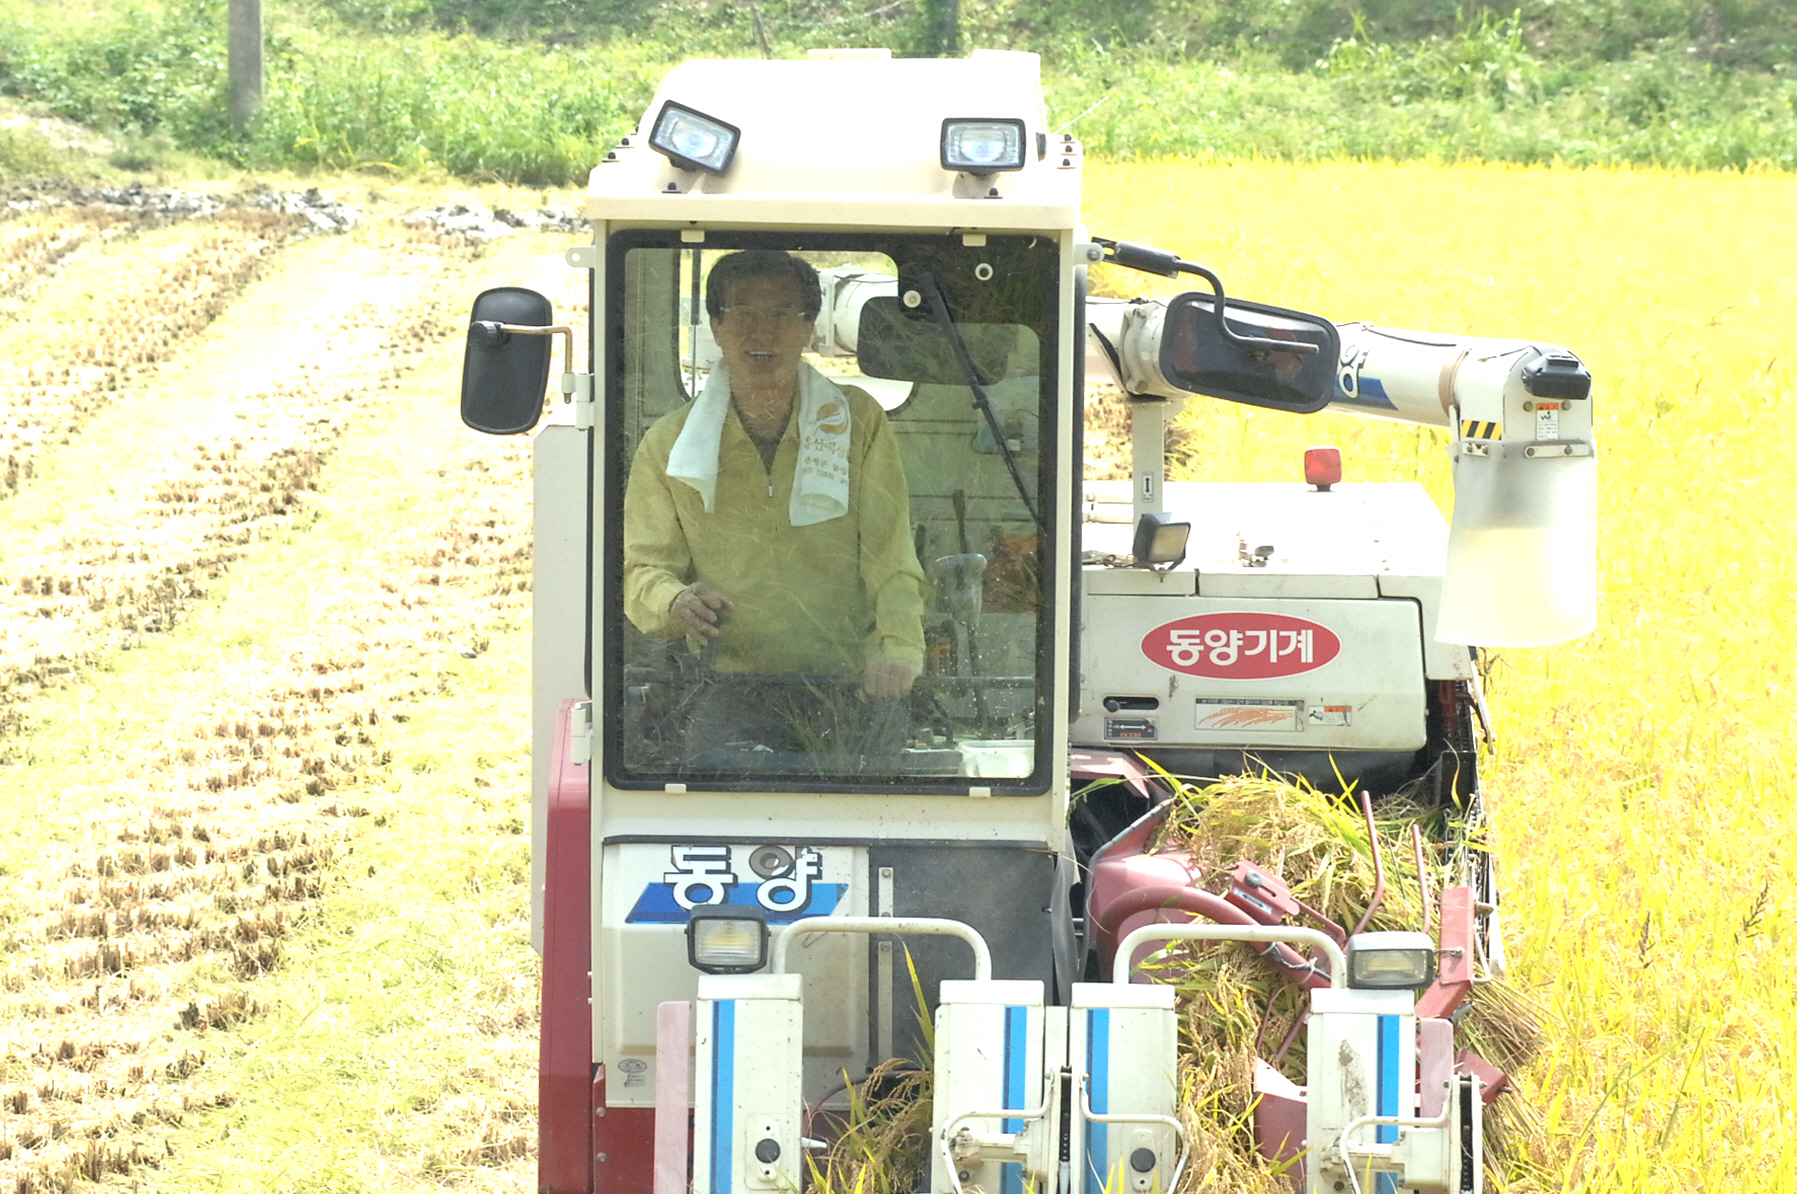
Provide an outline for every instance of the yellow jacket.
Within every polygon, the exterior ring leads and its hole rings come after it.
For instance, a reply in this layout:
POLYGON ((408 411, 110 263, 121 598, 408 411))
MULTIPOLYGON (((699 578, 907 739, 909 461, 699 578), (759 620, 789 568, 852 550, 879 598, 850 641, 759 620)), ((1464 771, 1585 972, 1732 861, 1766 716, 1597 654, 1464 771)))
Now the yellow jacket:
POLYGON ((626 615, 645 634, 671 638, 681 633, 667 612, 677 592, 698 580, 727 595, 736 607, 725 615, 715 658, 719 672, 858 675, 870 658, 902 659, 921 667, 923 655, 922 615, 927 587, 913 547, 907 487, 894 434, 877 402, 858 388, 845 387, 853 421, 849 449, 849 511, 841 517, 804 527, 791 527, 788 513, 799 439, 796 418, 789 421, 769 471, 732 406, 722 429, 714 509, 709 515, 695 489, 666 475, 669 454, 692 408, 690 404, 657 420, 638 447, 626 491, 624 521, 624 590, 626 615))

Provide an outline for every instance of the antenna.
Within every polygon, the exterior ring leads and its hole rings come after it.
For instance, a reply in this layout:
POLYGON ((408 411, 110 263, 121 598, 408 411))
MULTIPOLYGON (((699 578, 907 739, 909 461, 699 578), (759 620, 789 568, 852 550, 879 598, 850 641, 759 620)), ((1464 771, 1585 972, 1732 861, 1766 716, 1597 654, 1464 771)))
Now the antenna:
POLYGON ((1107 94, 1076 116, 1057 129, 1053 135, 1058 136, 1114 97, 1107 94))

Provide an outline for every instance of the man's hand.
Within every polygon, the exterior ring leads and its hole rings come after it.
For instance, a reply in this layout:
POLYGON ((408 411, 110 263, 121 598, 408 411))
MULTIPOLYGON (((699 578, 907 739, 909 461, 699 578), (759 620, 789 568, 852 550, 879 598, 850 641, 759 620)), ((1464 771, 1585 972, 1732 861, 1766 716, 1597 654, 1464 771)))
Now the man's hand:
POLYGON ((700 582, 695 582, 680 590, 669 605, 669 615, 682 632, 689 636, 698 636, 703 639, 713 638, 719 634, 719 620, 722 613, 734 608, 733 602, 725 594, 700 582))
POLYGON ((918 666, 905 660, 884 658, 870 660, 865 667, 862 685, 862 696, 867 699, 895 699, 907 695, 921 672, 918 666))

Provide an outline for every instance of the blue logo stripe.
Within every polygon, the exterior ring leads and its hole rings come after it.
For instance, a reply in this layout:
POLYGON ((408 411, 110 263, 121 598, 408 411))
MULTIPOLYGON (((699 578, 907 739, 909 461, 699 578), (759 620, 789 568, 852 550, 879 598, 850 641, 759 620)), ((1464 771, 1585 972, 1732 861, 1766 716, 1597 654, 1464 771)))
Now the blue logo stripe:
MULTIPOLYGON (((813 883, 805 902, 795 907, 770 910, 759 901, 760 884, 738 885, 725 888, 726 896, 722 906, 762 909, 769 924, 786 924, 805 916, 828 915, 834 911, 846 889, 846 884, 813 883)), ((626 919, 626 923, 686 924, 691 914, 674 900, 672 884, 661 882, 647 884, 626 919)))
POLYGON ((1359 376, 1355 395, 1349 395, 1341 384, 1340 376, 1338 374, 1334 394, 1334 401, 1339 404, 1343 403, 1395 411, 1397 407, 1384 388, 1381 379, 1364 375, 1359 376))

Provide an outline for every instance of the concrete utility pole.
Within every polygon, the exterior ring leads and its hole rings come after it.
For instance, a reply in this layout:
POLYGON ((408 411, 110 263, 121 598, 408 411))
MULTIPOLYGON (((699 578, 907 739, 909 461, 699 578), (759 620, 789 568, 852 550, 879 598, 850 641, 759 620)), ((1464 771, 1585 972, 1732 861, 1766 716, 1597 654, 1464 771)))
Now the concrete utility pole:
POLYGON ((960 0, 926 0, 924 8, 926 26, 924 56, 945 57, 958 57, 961 53, 961 29, 960 0))
POLYGON ((246 129, 261 100, 263 89, 263 48, 261 0, 229 0, 228 21, 229 116, 233 128, 240 132, 246 129))

